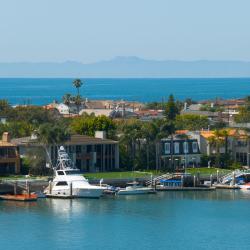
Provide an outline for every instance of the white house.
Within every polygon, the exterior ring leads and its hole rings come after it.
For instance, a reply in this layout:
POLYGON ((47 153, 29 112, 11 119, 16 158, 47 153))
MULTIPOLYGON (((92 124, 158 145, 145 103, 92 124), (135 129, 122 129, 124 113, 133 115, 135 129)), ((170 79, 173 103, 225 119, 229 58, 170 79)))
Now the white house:
POLYGON ((56 106, 57 111, 58 110, 60 114, 65 115, 71 114, 70 113, 70 109, 68 105, 61 103, 57 105, 56 106))

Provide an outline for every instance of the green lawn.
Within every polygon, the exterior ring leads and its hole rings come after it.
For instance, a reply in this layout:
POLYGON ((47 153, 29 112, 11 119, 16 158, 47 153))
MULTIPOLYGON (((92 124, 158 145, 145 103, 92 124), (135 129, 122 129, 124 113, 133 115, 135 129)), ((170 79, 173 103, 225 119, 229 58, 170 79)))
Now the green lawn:
POLYGON ((147 172, 133 171, 129 171, 125 172, 108 172, 92 173, 88 173, 84 174, 85 177, 89 179, 118 179, 135 178, 146 178, 146 177, 150 178, 151 174, 151 172, 147 172))
POLYGON ((41 180, 45 180, 49 177, 43 176, 31 176, 27 178, 26 177, 25 175, 10 175, 8 176, 0 176, 0 180, 21 180, 30 179, 35 180, 35 179, 39 180, 43 179, 41 180))
POLYGON ((209 168, 205 167, 207 168, 189 168, 188 167, 187 172, 191 174, 195 174, 200 173, 202 175, 209 175, 213 174, 213 175, 217 174, 217 169, 219 172, 219 174, 226 174, 232 171, 232 170, 225 169, 215 168, 209 168))

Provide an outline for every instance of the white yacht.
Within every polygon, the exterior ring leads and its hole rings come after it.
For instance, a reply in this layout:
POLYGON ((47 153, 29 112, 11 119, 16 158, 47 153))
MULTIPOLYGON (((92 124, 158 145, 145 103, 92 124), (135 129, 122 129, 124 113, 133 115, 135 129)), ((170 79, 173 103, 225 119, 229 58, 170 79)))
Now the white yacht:
POLYGON ((98 198, 102 195, 105 188, 100 186, 90 185, 87 179, 80 173, 79 169, 76 168, 66 152, 62 145, 58 151, 58 160, 55 170, 54 168, 55 176, 53 180, 45 190, 45 195, 53 197, 73 197, 86 198, 84 197, 93 198, 98 198))
POLYGON ((140 183, 137 182, 130 182, 132 183, 128 183, 126 188, 120 189, 117 194, 120 195, 134 195, 143 194, 156 193, 156 191, 152 188, 148 187, 144 187, 138 184, 140 183))

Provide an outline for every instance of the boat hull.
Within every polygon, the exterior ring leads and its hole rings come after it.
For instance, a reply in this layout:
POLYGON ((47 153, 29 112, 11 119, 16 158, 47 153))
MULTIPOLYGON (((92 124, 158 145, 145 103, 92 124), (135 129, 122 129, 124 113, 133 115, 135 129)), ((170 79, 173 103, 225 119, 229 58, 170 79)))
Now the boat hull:
POLYGON ((47 193, 48 196, 53 197, 73 198, 100 198, 103 194, 103 189, 95 188, 74 188, 72 189, 72 193, 71 195, 70 189, 64 189, 56 190, 52 190, 51 194, 49 193, 47 193))
POLYGON ((120 190, 118 191, 118 195, 136 195, 147 194, 154 193, 156 192, 152 189, 142 188, 142 189, 126 190, 120 190))

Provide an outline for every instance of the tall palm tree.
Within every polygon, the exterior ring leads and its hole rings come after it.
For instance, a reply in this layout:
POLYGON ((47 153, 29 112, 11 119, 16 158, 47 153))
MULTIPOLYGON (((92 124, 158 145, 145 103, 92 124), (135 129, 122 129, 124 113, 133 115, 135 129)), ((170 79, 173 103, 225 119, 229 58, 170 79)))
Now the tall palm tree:
POLYGON ((80 96, 80 88, 83 84, 84 83, 80 80, 82 79, 76 79, 73 81, 73 85, 76 87, 77 91, 77 95, 80 96))
POLYGON ((75 99, 75 103, 77 107, 78 114, 79 114, 79 110, 81 102, 80 89, 80 88, 83 84, 84 83, 80 80, 82 79, 76 79, 73 81, 73 85, 76 87, 77 91, 77 95, 75 99))

